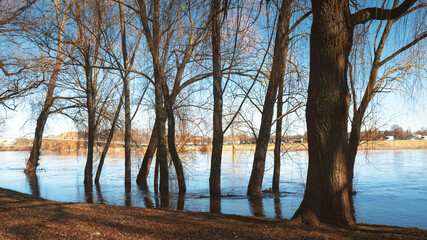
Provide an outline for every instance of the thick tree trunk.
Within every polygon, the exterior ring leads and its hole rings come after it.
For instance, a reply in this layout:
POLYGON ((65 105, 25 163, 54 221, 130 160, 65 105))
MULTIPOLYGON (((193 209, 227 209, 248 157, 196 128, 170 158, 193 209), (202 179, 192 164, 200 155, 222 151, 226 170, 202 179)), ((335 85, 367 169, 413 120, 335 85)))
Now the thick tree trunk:
POLYGON ((156 136, 157 126, 157 118, 156 118, 151 135, 148 146, 144 155, 144 157, 142 162, 141 167, 137 176, 136 183, 141 186, 144 190, 147 190, 148 188, 147 180, 153 158, 157 148, 157 140, 156 136))
MULTIPOLYGON (((168 195, 169 189, 169 180, 168 163, 167 154, 165 126, 165 118, 163 117, 159 117, 159 126, 157 130, 158 141, 158 145, 157 158, 159 162, 160 172, 160 194, 163 195, 168 195)), ((163 114, 165 113, 160 113, 163 114)))
POLYGON ((221 166, 223 143, 222 116, 223 101, 222 96, 222 82, 221 59, 221 51, 220 18, 219 13, 221 5, 221 0, 213 0, 211 4, 211 11, 213 16, 212 25, 212 42, 213 64, 213 95, 214 99, 213 120, 213 133, 212 148, 211 165, 209 182, 210 190, 210 197, 217 197, 221 196, 221 166))
POLYGON ((162 86, 160 72, 160 66, 155 63, 154 66, 156 85, 155 95, 156 115, 157 120, 158 118, 158 123, 156 131, 157 145, 157 156, 156 161, 158 161, 160 170, 160 190, 161 198, 166 195, 168 195, 169 187, 168 185, 169 183, 167 154, 166 139, 166 129, 165 127, 167 116, 165 109, 164 102, 162 94, 162 86))
POLYGON ((256 145, 256 150, 255 150, 253 167, 247 191, 247 195, 252 196, 256 196, 261 194, 265 165, 265 160, 267 152, 272 120, 274 109, 274 103, 276 99, 278 84, 284 76, 285 63, 285 59, 287 52, 289 36, 290 14, 292 0, 283 0, 278 20, 274 51, 273 62, 270 80, 268 86, 264 103, 259 134, 256 145))
POLYGON ((278 90, 277 111, 276 117, 277 115, 276 128, 276 135, 274 153, 274 162, 272 186, 272 190, 276 192, 279 192, 280 175, 281 155, 281 151, 282 131, 282 118, 283 96, 283 92, 284 78, 279 79, 278 90))
POLYGON ((313 7, 313 22, 310 43, 310 77, 306 110, 307 132, 308 130, 309 160, 306 188, 303 201, 292 218, 309 224, 326 223, 341 226, 347 226, 355 223, 352 204, 352 182, 349 178, 349 170, 347 159, 348 140, 347 127, 349 104, 349 93, 347 79, 348 58, 352 43, 353 29, 349 21, 350 17, 348 1, 328 0, 324 1, 312 1, 313 7))

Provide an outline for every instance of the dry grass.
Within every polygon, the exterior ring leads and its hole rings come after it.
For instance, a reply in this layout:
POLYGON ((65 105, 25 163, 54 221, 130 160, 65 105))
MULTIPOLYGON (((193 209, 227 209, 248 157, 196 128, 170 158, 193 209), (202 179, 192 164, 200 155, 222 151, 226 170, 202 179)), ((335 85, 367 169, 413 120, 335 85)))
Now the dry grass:
POLYGON ((387 150, 408 149, 427 149, 427 140, 397 140, 393 141, 379 141, 361 142, 360 146, 359 147, 360 150, 387 150))
POLYGON ((427 239, 427 231, 414 228, 404 228, 388 226, 370 225, 359 225, 352 229, 342 229, 325 226, 321 227, 312 227, 297 225, 285 220, 268 219, 230 215, 218 215, 206 213, 149 209, 93 204, 69 203, 49 201, 13 191, 0 188, 0 239, 427 239))
MULTIPOLYGON (((386 150, 409 149, 427 149, 427 140, 397 140, 393 141, 374 141, 364 142, 364 141, 360 143, 359 150, 386 150)), ((282 146, 282 151, 288 150, 289 151, 305 151, 309 148, 307 143, 283 143, 282 146)), ((240 144, 235 146, 235 151, 255 151, 256 144, 240 144)), ((200 146, 189 146, 186 150, 195 151, 201 151, 200 146)), ((223 151, 232 151, 232 145, 224 145, 223 151)), ((268 144, 268 151, 274 151, 274 144, 268 144)), ((212 146, 204 146, 209 148, 207 149, 202 149, 205 151, 210 151, 212 146)))

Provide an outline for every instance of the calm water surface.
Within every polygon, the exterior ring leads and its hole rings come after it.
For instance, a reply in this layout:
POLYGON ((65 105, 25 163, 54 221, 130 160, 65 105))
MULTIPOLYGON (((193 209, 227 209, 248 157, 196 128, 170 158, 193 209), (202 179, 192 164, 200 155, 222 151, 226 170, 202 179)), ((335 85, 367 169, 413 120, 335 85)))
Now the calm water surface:
MULTIPOLYGON (((283 155, 281 173, 280 194, 264 193, 262 199, 248 199, 245 194, 251 171, 253 156, 253 152, 236 152, 233 157, 232 152, 224 152, 222 168, 222 202, 211 205, 209 197, 209 182, 210 154, 194 153, 183 156, 186 177, 187 191, 184 197, 178 197, 178 189, 175 177, 171 174, 170 187, 171 193, 167 204, 170 208, 204 212, 217 211, 228 214, 264 216, 270 218, 291 218, 301 201, 303 196, 307 164, 307 152, 291 152, 283 155)), ((359 152, 355 169, 355 203, 357 222, 417 227, 427 229, 427 150, 391 150, 389 151, 379 151, 359 152)), ((160 207, 159 198, 155 195, 152 186, 148 192, 141 190, 134 183, 129 190, 124 188, 124 161, 121 155, 110 154, 105 163, 99 186, 94 185, 92 189, 85 189, 83 184, 85 156, 46 153, 42 157, 36 178, 28 178, 23 172, 28 152, 0 152, 0 187, 40 196, 52 200, 74 202, 90 202, 143 207, 160 207)), ((270 152, 267 160, 263 188, 271 188, 273 159, 270 152)), ((133 160, 133 178, 135 180, 142 156, 134 155, 133 160)), ((147 182, 153 184, 153 167, 147 182)))

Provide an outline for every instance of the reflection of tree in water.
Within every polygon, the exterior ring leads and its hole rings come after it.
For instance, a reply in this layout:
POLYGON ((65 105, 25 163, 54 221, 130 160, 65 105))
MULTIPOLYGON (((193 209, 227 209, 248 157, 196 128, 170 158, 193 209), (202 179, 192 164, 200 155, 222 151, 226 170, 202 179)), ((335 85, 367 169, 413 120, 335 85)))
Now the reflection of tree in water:
POLYGON ((132 202, 131 189, 131 184, 125 184, 125 206, 132 206, 132 202))
POLYGON ((249 197, 248 200, 249 200, 250 208, 251 211, 254 216, 263 217, 265 217, 264 209, 263 206, 262 197, 249 197))
POLYGON ((100 184, 99 183, 95 183, 96 192, 98 200, 98 203, 102 203, 102 204, 106 203, 106 202, 103 196, 102 196, 100 184))
POLYGON ((26 173, 26 177, 29 184, 30 190, 32 195, 39 197, 40 197, 40 190, 39 186, 38 177, 36 173, 35 172, 33 173, 26 173))
POLYGON ((221 213, 221 197, 211 197, 210 200, 210 212, 213 213, 219 213, 217 214, 221 213))
POLYGON ((91 181, 87 181, 89 182, 85 182, 84 185, 85 199, 86 203, 93 203, 93 185, 91 181))
POLYGON ((275 218, 279 218, 278 219, 282 218, 282 214, 281 203, 280 195, 279 194, 275 194, 274 199, 275 214, 275 218))
POLYGON ((180 192, 178 197, 177 204, 177 210, 182 210, 184 209, 185 201, 185 192, 180 192))

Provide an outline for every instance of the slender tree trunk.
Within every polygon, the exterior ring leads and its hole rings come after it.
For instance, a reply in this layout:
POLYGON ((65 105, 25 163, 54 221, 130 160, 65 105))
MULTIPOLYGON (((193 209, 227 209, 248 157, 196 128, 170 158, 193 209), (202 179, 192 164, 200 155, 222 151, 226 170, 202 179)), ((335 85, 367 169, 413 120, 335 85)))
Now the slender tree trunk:
POLYGON ((274 164, 273 175, 272 190, 276 192, 279 192, 280 175, 281 155, 282 130, 282 118, 283 96, 283 92, 284 78, 279 79, 278 90, 277 111, 276 131, 276 135, 274 153, 274 164))
POLYGON ((285 62, 289 39, 290 11, 293 0, 283 0, 282 3, 278 20, 274 51, 273 62, 270 80, 268 86, 264 103, 259 134, 255 151, 253 167, 247 191, 247 195, 252 196, 256 196, 261 194, 265 165, 265 160, 267 152, 272 120, 274 109, 274 103, 276 99, 277 88, 279 83, 284 76, 285 62))
POLYGON ((93 84, 92 69, 90 65, 88 52, 85 57, 85 62, 86 84, 86 97, 88 113, 88 148, 87 159, 85 167, 85 173, 84 182, 88 184, 92 184, 93 170, 93 156, 94 152, 96 124, 95 113, 95 88, 93 84))
POLYGON ((168 145, 171 156, 175 169, 178 181, 179 191, 181 194, 186 192, 186 187, 184 173, 182 164, 175 146, 175 121, 174 117, 173 110, 169 104, 168 105, 169 110, 168 111, 168 145))
POLYGON ((312 1, 313 7, 313 22, 310 43, 310 77, 306 110, 307 132, 308 130, 309 160, 306 188, 303 201, 293 218, 309 224, 326 223, 341 226, 353 225, 355 221, 352 204, 352 183, 348 173, 347 152, 348 146, 347 125, 349 105, 349 93, 347 79, 348 58, 352 45, 353 29, 350 22, 348 1, 327 0, 325 1, 312 1))
MULTIPOLYGON (((124 75, 123 83, 125 99, 125 184, 130 186, 131 180, 131 139, 131 128, 130 105, 130 100, 129 77, 129 71, 125 70, 124 75)), ((122 8, 122 4, 119 5, 121 31, 122 50, 124 64, 123 65, 125 69, 128 69, 128 60, 127 47, 126 34, 126 30, 122 8)))
POLYGON ((212 25, 212 42, 213 64, 213 95, 214 99, 213 120, 213 134, 212 147, 211 166, 209 182, 210 190, 210 197, 217 197, 221 196, 221 166, 223 143, 222 116, 223 109, 222 88, 221 54, 221 37, 220 30, 221 28, 219 11, 221 6, 221 0, 213 0, 211 3, 211 11, 213 16, 212 25))
POLYGON ((54 68, 49 80, 48 87, 45 100, 44 105, 41 112, 38 117, 34 137, 33 144, 28 161, 26 166, 25 173, 34 173, 36 170, 40 156, 42 142, 45 125, 49 115, 50 109, 54 102, 53 94, 56 87, 56 82, 60 73, 63 61, 65 57, 61 52, 63 47, 63 27, 66 22, 63 18, 63 22, 58 21, 59 30, 58 33, 58 39, 57 54, 55 63, 54 68))
POLYGON ((123 91, 119 101, 119 105, 118 106, 112 122, 110 131, 108 136, 107 141, 101 154, 101 155, 97 169, 96 175, 94 180, 96 184, 99 184, 99 181, 104 162, 105 162, 105 158, 108 152, 109 148, 110 145, 113 138, 116 126, 117 121, 120 114, 120 111, 123 105, 124 91, 123 91))
POLYGON ((156 130, 157 132, 157 118, 156 118, 151 135, 148 146, 144 155, 144 157, 136 180, 137 184, 142 186, 141 187, 145 190, 149 189, 148 188, 147 180, 153 158, 156 151, 157 145, 156 130))
MULTIPOLYGON (((356 111, 357 106, 354 105, 354 113, 352 121, 350 137, 348 145, 347 161, 348 167, 348 178, 351 182, 351 192, 353 192, 353 188, 354 166, 360 139, 360 134, 363 117, 370 102, 375 95, 377 91, 376 84, 382 85, 381 83, 377 83, 378 72, 380 67, 380 63, 384 47, 392 26, 396 20, 392 19, 388 20, 378 45, 375 52, 374 59, 372 65, 368 83, 364 95, 359 107, 356 111)), ((396 8, 398 6, 399 0, 394 0, 393 8, 396 8)), ((351 203, 352 210, 354 214, 354 206, 352 201, 351 203)), ((354 104, 357 102, 354 99, 354 104)))
POLYGON ((154 190, 157 196, 158 191, 159 179, 159 168, 160 164, 157 158, 156 159, 155 164, 154 181, 154 190))
POLYGON ((53 104, 54 100, 53 96, 54 90, 56 86, 56 82, 60 71, 61 63, 58 59, 55 65, 55 68, 50 79, 44 105, 42 110, 38 118, 34 136, 33 144, 28 161, 26 166, 25 173, 34 173, 38 165, 44 130, 46 122, 48 118, 50 109, 53 104))

